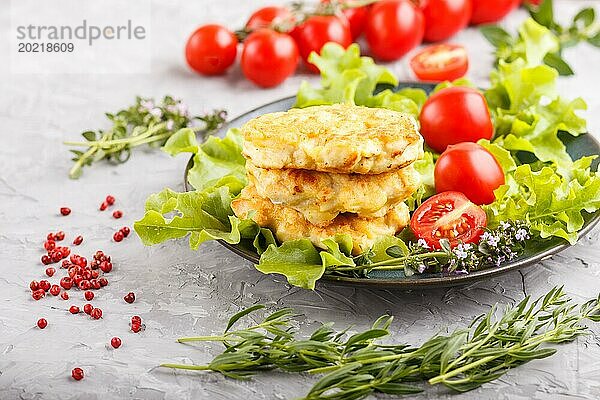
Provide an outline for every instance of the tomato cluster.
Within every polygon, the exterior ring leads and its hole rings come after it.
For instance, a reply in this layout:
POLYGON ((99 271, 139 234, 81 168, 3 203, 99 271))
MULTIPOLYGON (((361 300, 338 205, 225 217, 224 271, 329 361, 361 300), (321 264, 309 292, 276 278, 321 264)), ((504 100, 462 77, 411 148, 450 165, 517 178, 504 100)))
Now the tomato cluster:
MULTIPOLYGON (((519 0, 378 0, 367 4, 349 0, 321 0, 313 12, 298 11, 282 6, 272 6, 260 8, 251 15, 243 30, 235 33, 223 26, 211 24, 200 27, 189 38, 186 47, 186 59, 192 69, 204 75, 215 75, 224 73, 236 60, 239 42, 243 39, 241 62, 242 73, 250 80, 261 87, 272 87, 278 85, 295 72, 300 57, 310 72, 318 72, 316 67, 307 61, 312 51, 319 52, 326 42, 335 42, 346 47, 363 34, 371 55, 384 62, 399 59, 423 42, 434 42, 446 40, 468 25, 498 21, 519 4, 519 0)), ((452 80, 464 75, 468 67, 466 52, 461 46, 443 44, 426 49, 412 58, 411 65, 418 79, 431 81, 452 80)))
POLYGON ((434 173, 435 189, 438 194, 425 201, 414 213, 411 220, 411 229, 417 237, 424 240, 428 246, 439 248, 441 239, 447 239, 452 247, 462 243, 472 243, 477 242, 486 224, 486 213, 477 205, 490 204, 495 200, 494 191, 505 183, 504 171, 492 153, 476 142, 482 139, 491 139, 493 134, 493 126, 486 100, 480 92, 473 88, 456 86, 451 86, 433 93, 424 104, 419 117, 422 135, 429 147, 441 154, 435 164, 434 173))

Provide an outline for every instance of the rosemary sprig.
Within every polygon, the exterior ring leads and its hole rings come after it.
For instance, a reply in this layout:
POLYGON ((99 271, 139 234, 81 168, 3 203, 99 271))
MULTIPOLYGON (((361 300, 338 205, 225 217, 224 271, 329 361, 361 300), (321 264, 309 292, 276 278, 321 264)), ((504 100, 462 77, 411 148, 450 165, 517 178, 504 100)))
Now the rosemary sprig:
POLYGON ((190 127, 194 120, 202 120, 202 125, 191 128, 198 132, 203 131, 206 135, 220 128, 225 120, 227 115, 224 110, 216 110, 201 116, 191 117, 185 105, 181 101, 166 95, 161 103, 155 103, 154 99, 136 97, 135 104, 127 108, 114 113, 106 113, 107 118, 111 121, 112 127, 107 130, 91 131, 82 132, 85 142, 67 141, 63 143, 69 146, 86 147, 86 151, 70 150, 74 155, 74 164, 69 173, 69 178, 76 179, 81 176, 84 166, 90 166, 95 162, 105 159, 111 163, 118 164, 126 162, 129 158, 133 148, 146 144, 152 147, 160 147, 178 130, 185 127, 190 127))
POLYGON ((496 318, 496 305, 487 314, 477 317, 468 328, 455 331, 448 335, 435 335, 419 347, 413 347, 403 344, 382 344, 376 341, 389 335, 392 316, 385 315, 378 319, 369 330, 351 335, 345 330, 336 332, 330 323, 320 326, 306 339, 297 338, 292 309, 283 309, 267 316, 264 320, 245 329, 231 330, 232 326, 240 319, 264 307, 259 304, 232 316, 223 335, 179 339, 180 342, 211 341, 224 343, 225 351, 206 365, 163 364, 162 367, 218 372, 235 379, 247 379, 258 372, 277 368, 288 372, 306 372, 324 375, 303 398, 308 399, 334 399, 338 400, 361 399, 374 392, 393 394, 412 394, 423 390, 419 383, 442 384, 458 392, 469 391, 498 378, 510 369, 535 359, 545 358, 555 353, 556 349, 543 347, 544 344, 568 342, 588 332, 582 322, 586 320, 600 322, 600 296, 577 307, 565 294, 562 288, 556 287, 533 302, 527 297, 516 305, 507 307, 500 316, 496 318))

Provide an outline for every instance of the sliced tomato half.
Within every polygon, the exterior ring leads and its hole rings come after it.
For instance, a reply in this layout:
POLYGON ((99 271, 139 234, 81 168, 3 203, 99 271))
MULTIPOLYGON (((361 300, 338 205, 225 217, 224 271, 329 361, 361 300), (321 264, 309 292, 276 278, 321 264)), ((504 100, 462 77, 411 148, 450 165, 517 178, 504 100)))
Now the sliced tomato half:
POLYGON ((425 47, 410 60, 410 65, 417 78, 424 81, 440 82, 448 80, 451 81, 459 78, 465 75, 468 69, 468 58, 466 50, 463 46, 450 44, 438 44, 425 47))
POLYGON ((452 191, 436 194, 424 202, 412 215, 410 226, 416 237, 425 240, 430 247, 440 249, 440 239, 447 239, 452 247, 461 243, 477 243, 487 222, 486 214, 484 210, 470 201, 463 193, 452 191))

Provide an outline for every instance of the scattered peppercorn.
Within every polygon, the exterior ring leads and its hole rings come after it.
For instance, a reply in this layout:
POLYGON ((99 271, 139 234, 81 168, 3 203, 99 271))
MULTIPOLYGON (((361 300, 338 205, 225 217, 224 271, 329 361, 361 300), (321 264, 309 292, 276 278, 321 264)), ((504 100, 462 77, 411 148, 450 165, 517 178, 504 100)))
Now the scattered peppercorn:
POLYGON ((84 371, 80 368, 74 368, 72 371, 72 378, 78 381, 83 379, 84 377, 84 371))
POLYGON ((135 294, 133 292, 129 292, 128 294, 124 296, 124 299, 126 302, 131 304, 132 303, 135 301, 135 294))
POLYGON ((120 347, 122 343, 121 339, 118 337, 113 337, 111 340, 111 346, 116 349, 120 347))

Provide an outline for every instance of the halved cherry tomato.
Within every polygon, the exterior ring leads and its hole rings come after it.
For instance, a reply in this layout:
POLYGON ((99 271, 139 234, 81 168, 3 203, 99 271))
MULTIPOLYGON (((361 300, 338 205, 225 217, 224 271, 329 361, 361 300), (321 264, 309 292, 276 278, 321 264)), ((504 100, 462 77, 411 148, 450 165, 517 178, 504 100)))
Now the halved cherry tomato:
POLYGON ((455 86, 442 89, 430 96, 425 103, 421 111, 419 119, 421 126, 420 131, 428 145, 439 153, 443 152, 448 145, 464 142, 476 142, 480 139, 491 139, 493 132, 493 126, 486 100, 480 92, 468 87, 455 86))
POLYGON ((314 15, 309 18, 290 32, 297 44, 299 52, 306 65, 311 72, 319 73, 316 66, 308 62, 308 57, 312 51, 320 53, 322 46, 329 42, 334 42, 339 44, 346 48, 352 43, 352 39, 349 25, 346 19, 342 19, 332 15, 314 15))
POLYGON ((497 22, 506 16, 510 12, 516 8, 519 4, 520 0, 472 0, 472 12, 470 20, 470 24, 484 24, 497 22))
POLYGON ((246 29, 250 31, 259 30, 257 29, 273 27, 273 25, 288 24, 293 25, 294 19, 292 12, 287 7, 279 6, 267 6, 269 7, 264 7, 257 10, 252 14, 246 24, 246 29))
POLYGON ((483 147, 476 143, 466 142, 448 146, 438 159, 436 163, 434 173, 436 192, 457 191, 462 192, 469 200, 479 205, 492 203, 495 199, 494 190, 505 183, 504 172, 494 156, 483 147))
POLYGON ((234 33, 222 26, 214 24, 199 27, 190 37, 186 45, 185 52, 187 62, 190 67, 201 74, 208 75, 216 75, 224 73, 233 63, 236 57, 238 41, 234 33))
POLYGON ((424 202, 413 214, 410 224, 411 229, 417 238, 423 239, 430 247, 440 249, 440 239, 447 239, 452 247, 462 243, 477 243, 487 223, 486 213, 482 208, 474 204, 463 194, 459 192, 448 191, 435 195, 424 202))
POLYGON ((430 45, 417 53, 410 61, 410 65, 417 78, 424 81, 440 82, 447 80, 451 81, 464 76, 468 69, 468 58, 464 46, 449 44, 430 45))

